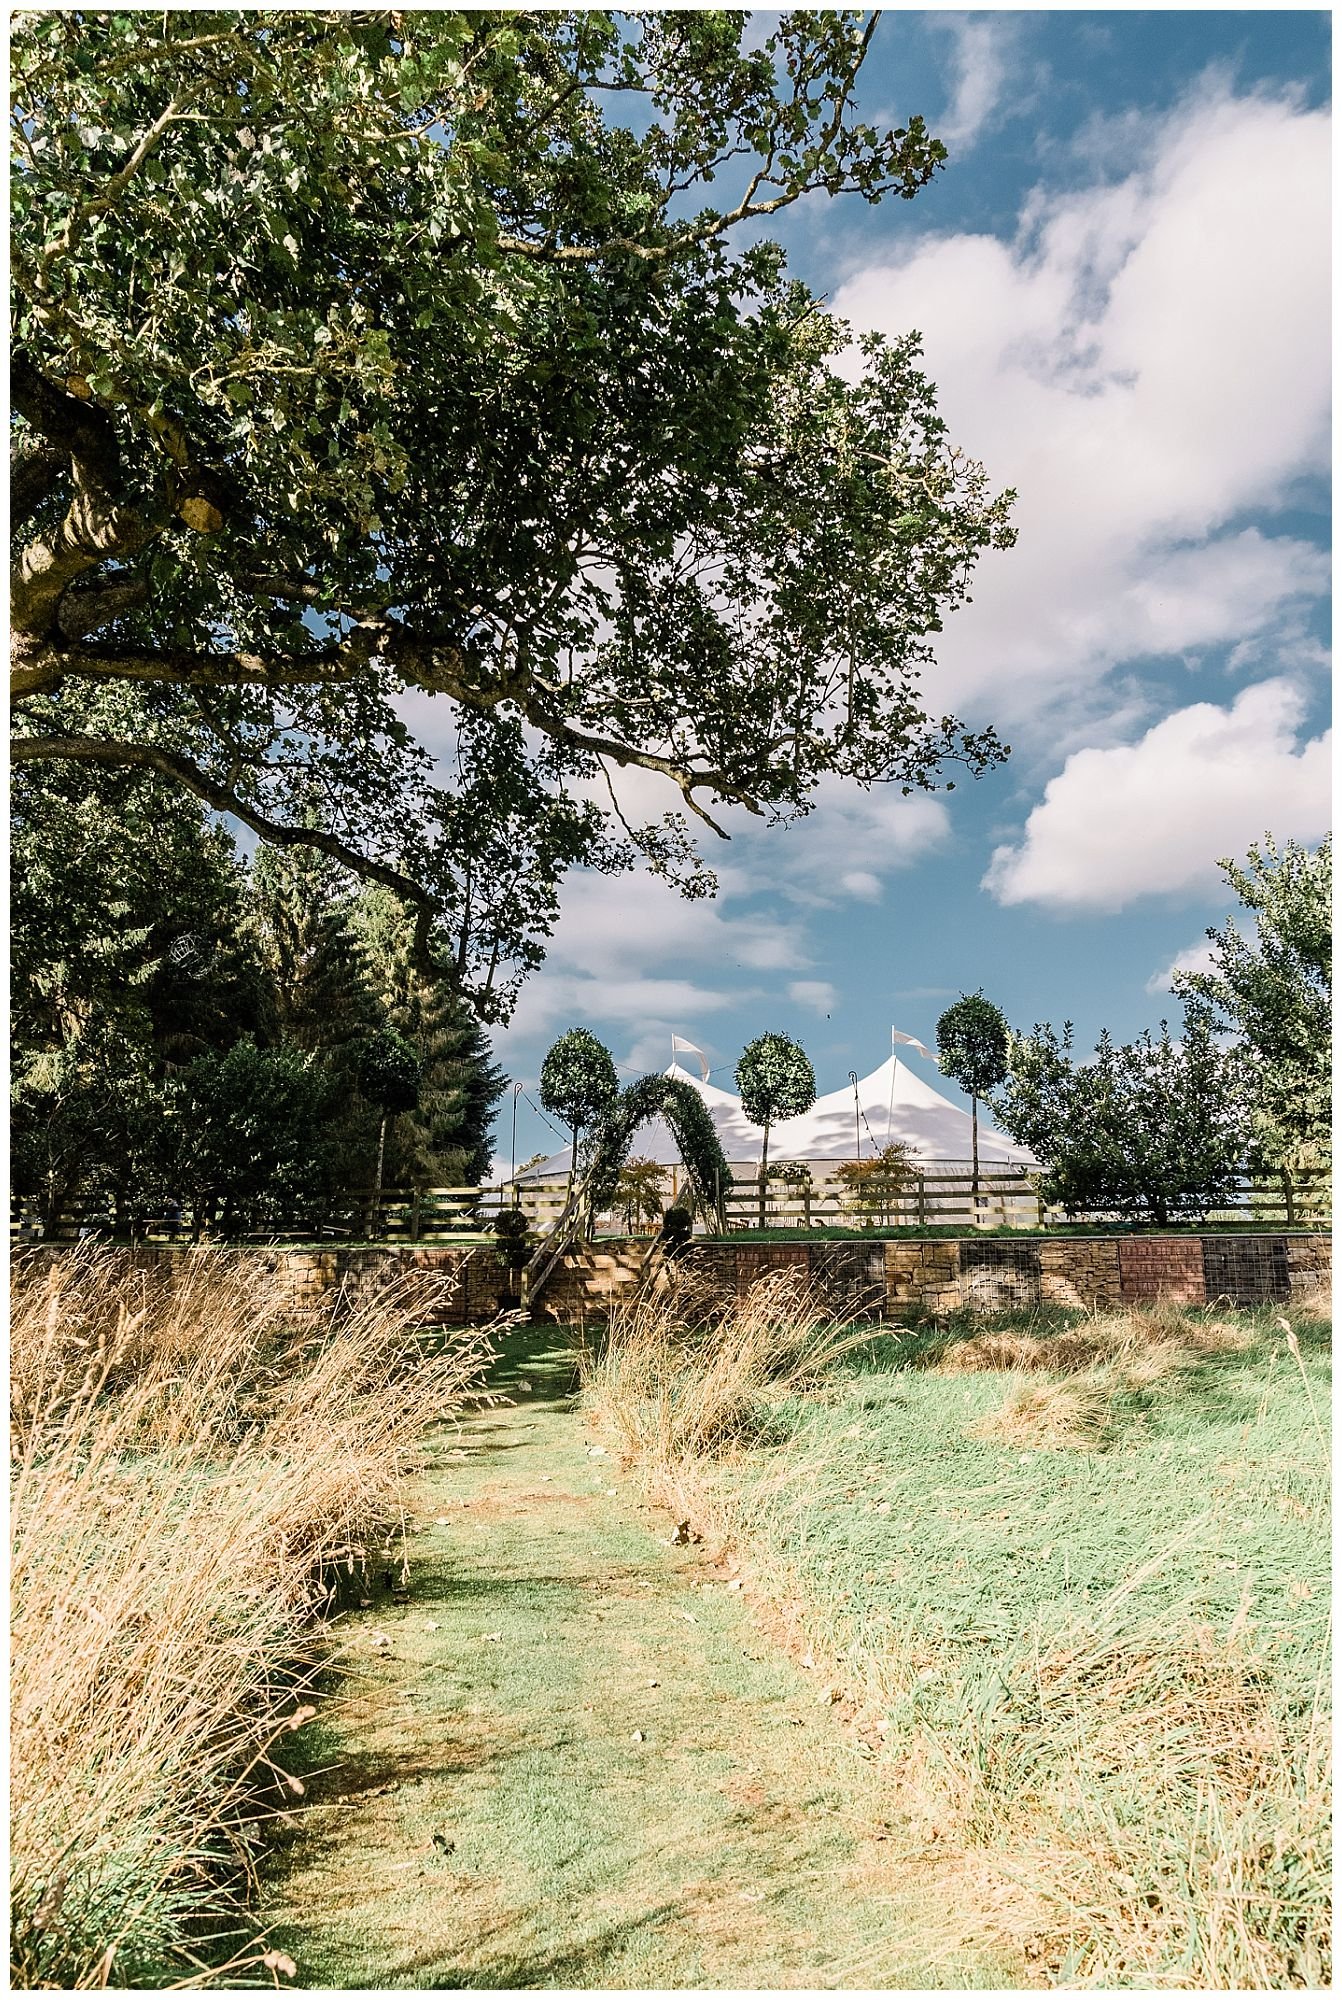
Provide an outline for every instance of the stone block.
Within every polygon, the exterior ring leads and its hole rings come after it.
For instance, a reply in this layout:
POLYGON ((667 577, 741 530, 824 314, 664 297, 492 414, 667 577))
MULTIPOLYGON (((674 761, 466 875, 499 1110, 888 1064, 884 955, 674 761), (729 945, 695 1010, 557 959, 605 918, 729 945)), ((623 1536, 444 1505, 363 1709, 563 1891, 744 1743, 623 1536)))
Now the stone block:
POLYGON ((1114 1239, 1080 1238, 1054 1238, 1040 1240, 1040 1301, 1088 1311, 1117 1306, 1121 1299, 1118 1245, 1114 1239))

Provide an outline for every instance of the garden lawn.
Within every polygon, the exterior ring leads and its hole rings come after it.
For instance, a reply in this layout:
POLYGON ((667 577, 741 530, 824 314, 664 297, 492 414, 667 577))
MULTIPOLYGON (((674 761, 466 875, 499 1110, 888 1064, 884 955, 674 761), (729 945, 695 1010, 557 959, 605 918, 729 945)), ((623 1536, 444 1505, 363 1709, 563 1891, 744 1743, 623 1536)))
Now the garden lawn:
POLYGON ((1077 1984, 1258 1985, 1318 1984, 1326 1975, 1327 1652, 1329 1632, 1328 1328, 1321 1320, 1276 1314, 1157 1311, 1079 1325, 1118 1328, 1106 1351, 1049 1368, 1047 1344, 1070 1324, 1062 1313, 1008 1325, 996 1345, 977 1327, 880 1335, 817 1395, 791 1397, 772 1414, 787 1442, 660 1471, 662 1486, 743 1555, 781 1625, 846 1692, 855 1729, 889 1767, 891 1795, 914 1831, 977 1855, 984 1934, 1013 1937, 1042 1976, 1077 1984))

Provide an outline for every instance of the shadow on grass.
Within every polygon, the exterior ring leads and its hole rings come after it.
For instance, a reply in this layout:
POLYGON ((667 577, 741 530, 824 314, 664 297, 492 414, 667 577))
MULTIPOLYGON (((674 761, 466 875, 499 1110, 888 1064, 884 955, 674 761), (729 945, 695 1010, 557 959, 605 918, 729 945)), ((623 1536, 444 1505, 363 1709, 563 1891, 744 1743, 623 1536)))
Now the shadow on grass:
POLYGON ((418 1990, 496 1990, 569 1989, 600 1986, 610 1972, 612 1955, 645 1937, 653 1941, 683 1912, 676 1902, 670 1900, 629 1917, 618 1919, 568 1946, 507 1955, 507 1937, 512 1925, 500 1925, 484 1934, 481 1942, 486 1945, 496 1942, 503 1948, 495 1962, 455 1977, 442 1974, 427 1956, 405 1967, 403 1976, 418 1990))

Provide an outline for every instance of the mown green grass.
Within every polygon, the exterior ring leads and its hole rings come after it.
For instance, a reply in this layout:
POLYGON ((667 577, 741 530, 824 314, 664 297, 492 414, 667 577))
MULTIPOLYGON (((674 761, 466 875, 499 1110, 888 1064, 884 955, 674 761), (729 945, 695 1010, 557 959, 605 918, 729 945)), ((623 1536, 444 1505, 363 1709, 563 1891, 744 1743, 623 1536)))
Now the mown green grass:
MULTIPOLYGON (((1023 1371, 939 1374, 925 1364, 956 1338, 916 1331, 877 1338, 828 1401, 796 1401, 791 1450, 808 1458, 808 1500, 799 1507, 787 1481, 768 1499, 769 1467, 740 1474, 777 1549, 800 1562, 813 1583, 857 1625, 897 1614, 948 1640, 975 1646, 1011 1635, 1037 1614, 1076 1612, 1168 1549, 1132 1592, 1133 1609, 1173 1610, 1213 1620, 1232 1619, 1247 1591, 1258 1630, 1287 1663, 1313 1658, 1327 1622, 1328 1543, 1323 1533, 1330 1477, 1304 1380, 1269 1312, 1243 1316, 1258 1337, 1249 1349, 1205 1357, 1174 1385, 1118 1398, 1110 1442, 1100 1451, 1027 1449, 975 1435, 972 1427, 1039 1378, 1023 1371)), ((1330 1352, 1328 1330, 1315 1324, 1300 1327, 1302 1359, 1320 1416, 1327 1416, 1330 1352)))
POLYGON ((694 1546, 668 1547, 665 1522, 648 1523, 609 1453, 595 1458, 572 1400, 576 1355, 565 1336, 531 1325, 503 1335, 492 1383, 504 1400, 444 1436, 418 1487, 409 1604, 377 1603, 348 1622, 351 1693, 337 1714, 306 1734, 309 1806, 266 1890, 270 1938, 295 1959, 300 1985, 337 1988, 673 1989, 868 1985, 961 1990, 1010 1982, 1015 1966, 945 1937, 941 1905, 919 1878, 885 1881, 873 1770, 858 1762, 805 1675, 752 1629, 742 1596, 728 1591, 694 1546))
MULTIPOLYGON (((1266 1310, 1219 1316, 1232 1344, 1197 1353, 1198 1334, 1218 1321, 1212 1310, 1152 1319, 1152 1339, 1189 1329, 1189 1351, 1149 1382, 1121 1356, 1078 1371, 1002 1367, 955 1373, 955 1348, 984 1331, 981 1323, 881 1332, 822 1389, 775 1409, 774 1444, 674 1476, 750 1561, 826 1671, 841 1678, 889 1764, 891 1789, 982 1860, 984 1931, 1013 1934, 1045 1978, 1083 1985, 1266 1986, 1322 1983, 1328 1975, 1326 1705, 1329 1622, 1329 1327, 1318 1319, 1266 1310), (1026 1418, 997 1431, 1003 1412, 1028 1397, 1065 1412, 1076 1397, 1085 1422, 1039 1429, 1060 1448, 1041 1448, 1026 1418)), ((1081 1317, 1058 1312, 1017 1319, 1035 1338, 1081 1317)))

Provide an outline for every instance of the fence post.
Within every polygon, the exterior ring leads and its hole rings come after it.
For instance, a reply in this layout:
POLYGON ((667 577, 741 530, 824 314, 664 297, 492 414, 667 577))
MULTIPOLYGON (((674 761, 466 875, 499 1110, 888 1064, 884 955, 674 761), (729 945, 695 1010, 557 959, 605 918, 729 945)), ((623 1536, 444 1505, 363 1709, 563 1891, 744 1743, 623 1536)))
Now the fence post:
POLYGON ((417 1185, 412 1192, 410 1239, 412 1243, 418 1243, 420 1235, 421 1219, 421 1190, 417 1185))
POLYGON ((1283 1168, 1281 1172, 1281 1177, 1285 1200, 1286 1227, 1294 1227, 1295 1219, 1294 1191, 1292 1177, 1289 1169, 1283 1168))
POLYGON ((926 1188, 926 1177, 920 1170, 917 1177, 918 1183, 918 1223, 920 1227, 925 1227, 927 1223, 926 1188))

